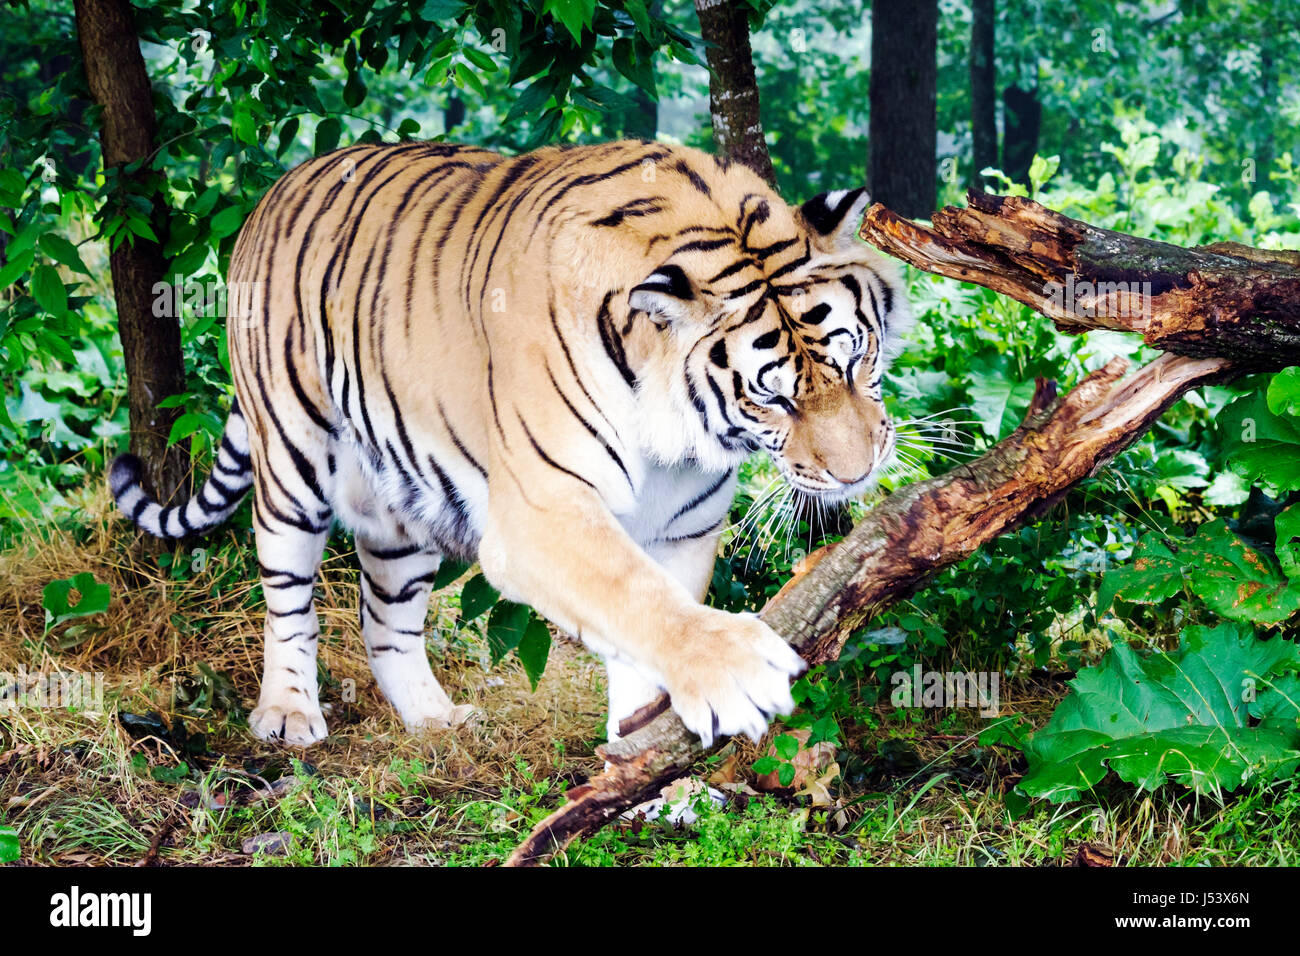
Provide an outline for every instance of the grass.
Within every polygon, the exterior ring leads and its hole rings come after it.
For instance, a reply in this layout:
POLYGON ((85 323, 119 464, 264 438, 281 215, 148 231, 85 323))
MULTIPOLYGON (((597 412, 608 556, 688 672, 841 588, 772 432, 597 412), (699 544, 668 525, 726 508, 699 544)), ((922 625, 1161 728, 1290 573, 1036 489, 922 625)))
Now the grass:
MULTIPOLYGON (((603 738, 603 676, 598 662, 572 643, 558 643, 536 693, 513 661, 490 669, 479 627, 461 624, 455 593, 437 595, 430 616, 430 649, 436 672, 455 700, 474 703, 486 718, 468 727, 416 736, 406 734, 370 680, 356 616, 357 584, 354 561, 342 541, 326 555, 320 591, 322 697, 330 707, 331 737, 305 754, 253 740, 244 721, 257 687, 262 627, 253 558, 234 532, 212 542, 203 562, 188 551, 160 564, 96 496, 75 524, 38 527, 0 557, 0 672, 67 670, 105 675, 105 713, 30 707, 0 713, 0 825, 17 831, 22 864, 361 865, 495 866, 572 785, 599 769, 595 748, 603 738), (47 582, 83 571, 112 588, 109 611, 46 632, 40 593, 47 582), (273 835, 282 852, 256 851, 248 841, 273 835), (160 717, 127 732, 122 713, 160 717)), ((1036 806, 1014 819, 1002 799, 1022 768, 1014 750, 977 746, 978 719, 881 709, 844 731, 830 806, 812 806, 807 796, 741 794, 723 809, 703 801, 689 829, 648 821, 620 822, 571 847, 554 862, 570 866, 639 865, 1064 865, 1076 862, 1168 865, 1296 865, 1300 859, 1300 782, 1283 782, 1215 800, 1171 788, 1152 795, 1103 788, 1090 803, 1036 806)), ((1056 703, 1061 686, 1020 682, 1003 685, 1003 705, 1039 723, 1056 703)), ((730 753, 738 784, 754 781, 747 768, 762 751, 742 742, 700 774, 716 772, 730 753)))

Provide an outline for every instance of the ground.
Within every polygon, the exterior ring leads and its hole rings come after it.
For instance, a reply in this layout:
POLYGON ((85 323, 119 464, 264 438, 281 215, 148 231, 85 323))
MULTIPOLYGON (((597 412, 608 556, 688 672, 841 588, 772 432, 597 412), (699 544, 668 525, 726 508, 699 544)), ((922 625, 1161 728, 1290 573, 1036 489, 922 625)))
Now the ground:
MULTIPOLYGON (((556 806, 565 789, 599 769, 604 717, 603 675, 598 662, 572 643, 557 643, 536 692, 513 658, 492 668, 478 625, 461 625, 455 587, 434 598, 428 642, 438 676, 456 701, 474 703, 483 718, 453 731, 408 736, 369 678, 356 616, 356 562, 343 543, 328 554, 322 573, 322 698, 330 704, 331 737, 308 751, 290 751, 253 739, 244 720, 256 692, 260 655, 260 600, 251 561, 235 532, 209 542, 204 551, 159 552, 130 531, 97 493, 74 522, 37 528, 0 555, 0 675, 62 671, 104 675, 104 711, 28 706, 0 712, 0 827, 16 830, 21 864, 374 865, 493 865, 502 861, 530 825, 556 806), (111 588, 108 611, 48 629, 41 596, 46 583, 87 571, 111 588)), ((558 865, 719 864, 794 865, 922 865, 1296 864, 1300 859, 1300 786, 1294 781, 1216 801, 1169 790, 1152 795, 1102 790, 1093 804, 1036 805, 1015 819, 1004 799, 1022 766, 1014 749, 976 745, 982 722, 904 714, 886 706, 845 733, 826 787, 747 794, 758 747, 733 744, 695 774, 740 793, 723 809, 704 807, 692 826, 624 821, 570 847, 558 865)), ((1002 707, 1041 723, 1065 690, 1058 680, 1004 685, 1002 707)))

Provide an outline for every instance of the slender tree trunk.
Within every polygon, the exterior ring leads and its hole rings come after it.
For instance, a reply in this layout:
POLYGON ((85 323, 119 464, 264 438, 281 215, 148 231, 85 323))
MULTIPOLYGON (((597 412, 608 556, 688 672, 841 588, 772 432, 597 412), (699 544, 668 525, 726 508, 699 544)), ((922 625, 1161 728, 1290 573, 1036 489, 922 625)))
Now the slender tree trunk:
MULTIPOLYGON (((167 448, 168 435, 179 410, 157 408, 160 399, 184 391, 185 383, 179 316, 154 316, 155 284, 167 282, 162 244, 166 242, 168 213, 160 187, 162 178, 146 166, 131 174, 135 186, 153 197, 151 225, 160 242, 137 237, 110 252, 110 264, 128 383, 128 400, 132 450, 145 464, 145 481, 162 502, 188 484, 189 462, 187 444, 167 448)), ((150 157, 156 146, 156 122, 151 89, 134 24, 132 8, 126 0, 74 0, 76 22, 88 85, 94 100, 103 107, 101 137, 104 171, 150 157)))
MULTIPOLYGON (((1261 106, 1266 110, 1273 110, 1278 100, 1278 73, 1271 38, 1266 35, 1260 38, 1259 51, 1259 85, 1261 106)), ((1265 123, 1261 134, 1261 138, 1256 147, 1256 168, 1255 181, 1246 184, 1248 197, 1261 190, 1270 191, 1270 174, 1276 148, 1274 123, 1265 123)))
POLYGON ((710 104, 714 141, 719 153, 754 170, 770 184, 775 186, 775 174, 764 136, 760 116, 760 104, 750 44, 747 5, 743 0, 695 0, 702 36, 709 45, 706 53, 710 74, 710 104))
POLYGON ((996 77, 995 44, 996 0, 972 0, 972 22, 969 61, 971 98, 972 144, 972 168, 968 181, 973 188, 978 189, 987 184, 980 172, 985 168, 998 166, 998 147, 996 121, 996 77))
POLYGON ((1003 96, 1005 129, 1003 141, 1003 172, 1015 182, 1029 185, 1028 171, 1038 147, 1042 108, 1034 90, 1028 90, 1012 85, 1005 90, 1003 96))
POLYGON ((872 198, 909 217, 928 217, 936 205, 936 166, 937 0, 873 0, 872 11, 868 184, 872 198))

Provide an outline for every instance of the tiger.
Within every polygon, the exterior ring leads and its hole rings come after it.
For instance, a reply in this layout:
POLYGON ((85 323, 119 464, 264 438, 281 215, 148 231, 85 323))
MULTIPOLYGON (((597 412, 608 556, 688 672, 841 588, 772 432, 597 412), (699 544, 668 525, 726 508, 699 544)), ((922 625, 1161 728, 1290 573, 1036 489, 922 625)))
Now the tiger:
POLYGON ((896 429, 885 408, 881 380, 911 319, 898 267, 855 236, 869 199, 865 188, 828 192, 795 207, 747 167, 683 145, 621 140, 598 145, 554 146, 510 156, 478 147, 437 142, 353 145, 307 161, 283 175, 256 205, 237 236, 229 262, 227 335, 234 396, 209 476, 190 500, 163 507, 142 486, 142 462, 128 454, 114 459, 108 479, 116 504, 143 532, 172 539, 205 533, 230 517, 248 492, 265 605, 264 671, 249 730, 262 739, 303 748, 328 736, 317 684, 318 623, 312 588, 333 521, 352 532, 360 566, 360 626, 372 677, 408 729, 448 728, 477 714, 454 703, 430 670, 424 632, 432 582, 443 558, 475 563, 502 597, 531 607, 603 659, 607 675, 609 740, 618 738, 623 721, 666 692, 673 711, 706 747, 722 736, 762 737, 773 718, 793 712, 791 685, 805 664, 757 614, 729 612, 704 604, 742 461, 764 451, 797 492, 827 504, 861 496, 894 455, 896 429))

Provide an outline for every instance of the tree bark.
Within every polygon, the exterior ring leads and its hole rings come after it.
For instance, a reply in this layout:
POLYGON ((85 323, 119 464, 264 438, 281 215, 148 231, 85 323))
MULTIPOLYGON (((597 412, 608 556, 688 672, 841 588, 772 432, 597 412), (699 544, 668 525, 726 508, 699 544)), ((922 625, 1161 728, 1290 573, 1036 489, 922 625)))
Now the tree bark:
MULTIPOLYGON (((781 589, 761 614, 811 665, 836 658, 847 636, 868 618, 993 539, 1038 518, 1147 431, 1158 417, 1190 389, 1253 371, 1300 364, 1300 253, 1257 250, 1229 244, 1190 250, 1091 227, 1026 200, 971 192, 969 209, 946 208, 935 215, 932 230, 917 226, 877 204, 868 213, 860 234, 883 250, 927 271, 985 285, 1047 313, 1067 332, 1110 327, 1141 333, 1147 343, 1167 352, 1130 376, 1124 359, 1113 360, 1059 399, 1053 383, 1040 380, 1023 425, 981 457, 942 476, 900 489, 871 511, 844 540, 820 553, 813 567, 781 589)), ((596 829, 688 768, 703 752, 662 698, 621 724, 620 739, 599 749, 609 769, 569 793, 568 802, 534 829, 509 859, 511 865, 534 865, 579 835, 596 829)))
POLYGON ((747 4, 740 0, 694 0, 702 36, 708 45, 706 54, 710 75, 710 107, 715 145, 719 153, 754 170, 769 184, 775 187, 776 177, 761 125, 759 96, 750 43, 747 4))
POLYGON ((907 217, 928 217, 936 205, 936 166, 937 0, 873 0, 872 11, 868 184, 872 198, 907 217))
POLYGON ((981 174, 982 169, 998 166, 998 143, 996 121, 996 75, 995 44, 996 0, 972 0, 972 20, 969 61, 971 101, 972 141, 972 168, 968 181, 973 188, 982 188, 987 182, 981 174))
MULTIPOLYGON (((168 448, 167 439, 180 410, 157 408, 159 400, 186 390, 179 315, 154 316, 155 284, 166 282, 167 262, 162 251, 167 235, 168 212, 161 188, 161 175, 150 170, 146 161, 139 170, 124 176, 123 184, 152 197, 151 225, 159 243, 138 236, 110 251, 110 264, 127 376, 131 451, 145 463, 145 482, 158 500, 165 502, 179 491, 186 497, 189 471, 188 442, 168 448)), ((156 121, 151 90, 129 3, 124 0, 75 0, 76 23, 88 86, 97 103, 103 107, 101 141, 105 173, 151 156, 156 147, 156 121)))

